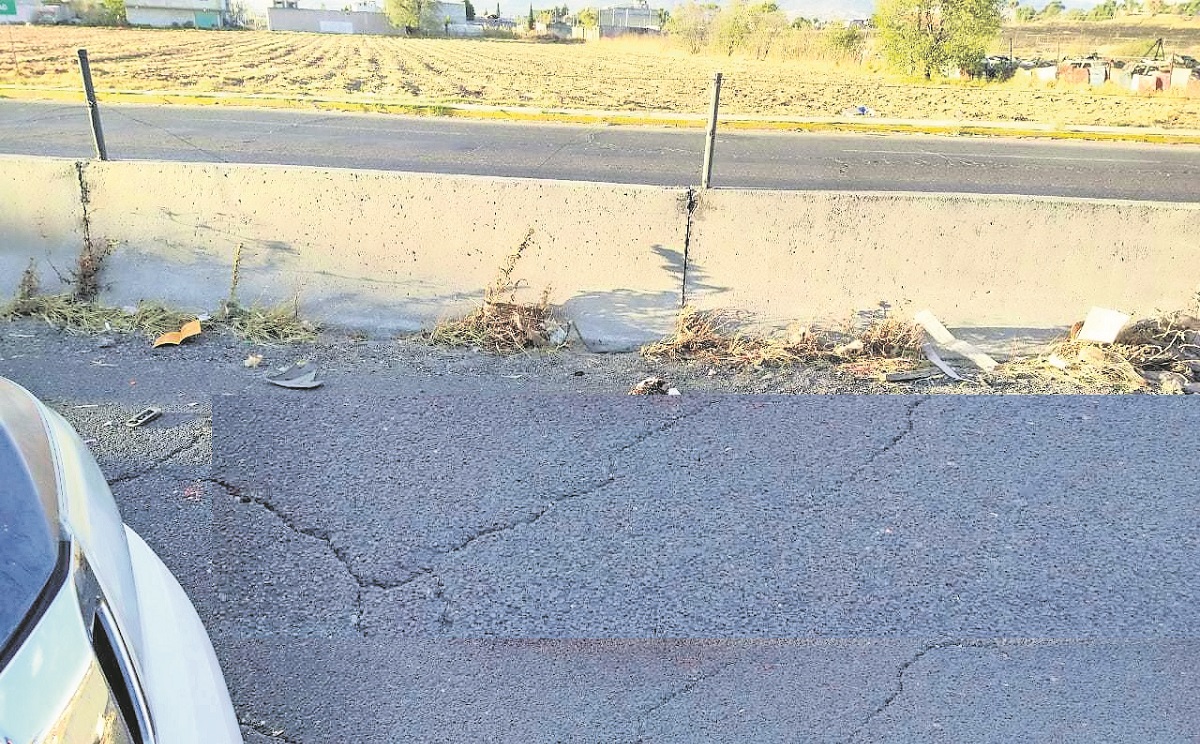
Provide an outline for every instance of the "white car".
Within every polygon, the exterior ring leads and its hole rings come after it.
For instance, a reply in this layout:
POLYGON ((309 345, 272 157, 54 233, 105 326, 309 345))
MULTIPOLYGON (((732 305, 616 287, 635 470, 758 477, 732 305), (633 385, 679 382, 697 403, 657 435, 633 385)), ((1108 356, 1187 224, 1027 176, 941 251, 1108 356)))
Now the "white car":
POLYGON ((183 744, 240 744, 242 740, 227 688, 208 635, 183 589, 147 544, 122 521, 106 481, 88 449, 68 423, 14 383, 0 377, 0 744, 82 743, 183 744))

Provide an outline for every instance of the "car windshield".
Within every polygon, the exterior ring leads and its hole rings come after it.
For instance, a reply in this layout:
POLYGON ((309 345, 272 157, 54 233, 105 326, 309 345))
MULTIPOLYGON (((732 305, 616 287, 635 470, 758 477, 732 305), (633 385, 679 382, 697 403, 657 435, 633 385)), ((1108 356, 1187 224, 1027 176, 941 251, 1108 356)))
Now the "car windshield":
POLYGON ((49 525, 46 514, 20 452, 9 433, 0 425, 0 649, 5 649, 23 619, 35 604, 41 591, 53 574, 57 559, 58 547, 49 525))

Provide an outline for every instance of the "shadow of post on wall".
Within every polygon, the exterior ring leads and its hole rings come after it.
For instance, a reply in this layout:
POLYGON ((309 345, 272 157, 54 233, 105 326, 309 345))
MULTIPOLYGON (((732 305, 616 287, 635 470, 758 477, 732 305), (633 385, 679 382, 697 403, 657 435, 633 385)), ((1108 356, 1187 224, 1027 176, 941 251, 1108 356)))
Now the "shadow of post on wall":
POLYGON ((577 294, 559 306, 563 316, 572 321, 589 350, 609 352, 628 351, 668 335, 673 331, 686 298, 696 291, 715 293, 725 292, 727 288, 709 284, 702 267, 686 259, 683 252, 656 243, 651 250, 663 260, 659 267, 670 279, 670 288, 652 292, 622 288, 577 294))

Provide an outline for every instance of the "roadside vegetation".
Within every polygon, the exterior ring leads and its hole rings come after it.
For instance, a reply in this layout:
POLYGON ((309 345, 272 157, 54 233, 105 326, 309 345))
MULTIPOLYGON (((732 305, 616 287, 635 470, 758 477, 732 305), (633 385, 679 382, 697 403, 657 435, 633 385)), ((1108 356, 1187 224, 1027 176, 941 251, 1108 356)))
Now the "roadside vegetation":
POLYGON ((864 324, 849 323, 841 329, 822 329, 799 325, 776 333, 748 329, 746 316, 728 311, 702 311, 686 307, 679 316, 674 333, 669 337, 642 347, 641 354, 647 358, 697 362, 714 367, 725 367, 741 370, 785 367, 796 364, 831 363, 870 360, 881 362, 881 366, 897 369, 915 365, 925 334, 916 324, 891 318, 874 319, 864 324), (882 360, 907 360, 909 364, 888 364, 882 360))
POLYGON ((22 274, 15 296, 0 307, 0 320, 27 318, 40 320, 57 329, 80 334, 131 334, 154 338, 164 333, 179 330, 182 325, 199 317, 207 329, 216 329, 252 343, 266 344, 308 342, 316 339, 317 325, 302 319, 296 302, 268 307, 242 307, 232 300, 226 302, 211 316, 182 311, 156 302, 139 302, 136 306, 114 307, 99 302, 100 282, 104 254, 89 249, 82 252, 76 269, 67 277, 69 292, 42 293, 42 281, 32 260, 22 274))
POLYGON ((550 288, 543 289, 538 301, 533 303, 519 303, 515 294, 522 284, 513 276, 518 264, 533 243, 534 231, 530 230, 501 266, 496 277, 484 290, 483 300, 478 308, 461 318, 448 318, 439 322, 427 337, 430 343, 447 346, 468 347, 499 354, 505 354, 540 348, 549 349, 560 348, 566 344, 568 335, 567 325, 558 319, 549 301, 550 288))

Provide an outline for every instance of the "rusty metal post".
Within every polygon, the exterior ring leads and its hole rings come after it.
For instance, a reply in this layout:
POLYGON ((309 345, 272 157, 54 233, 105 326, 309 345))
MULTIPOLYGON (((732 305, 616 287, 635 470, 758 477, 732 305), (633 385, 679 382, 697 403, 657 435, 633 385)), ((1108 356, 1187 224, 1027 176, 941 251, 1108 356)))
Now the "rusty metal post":
POLYGON ((100 117, 91 74, 87 50, 78 48, 78 58, 83 79, 85 95, 89 111, 91 125, 97 156, 102 162, 108 159, 102 130, 100 117))
POLYGON ((705 146, 701 187, 707 190, 710 186, 716 133, 718 117, 720 93, 722 81, 722 72, 714 72, 712 99, 705 146))

